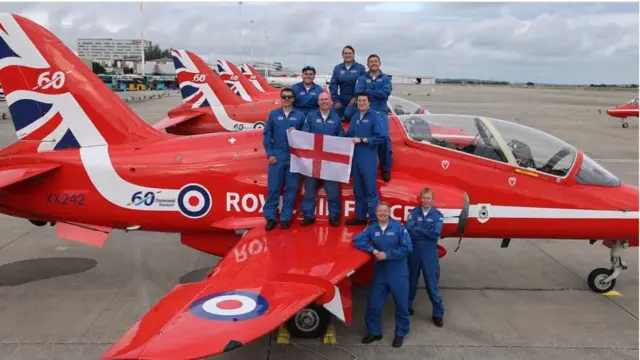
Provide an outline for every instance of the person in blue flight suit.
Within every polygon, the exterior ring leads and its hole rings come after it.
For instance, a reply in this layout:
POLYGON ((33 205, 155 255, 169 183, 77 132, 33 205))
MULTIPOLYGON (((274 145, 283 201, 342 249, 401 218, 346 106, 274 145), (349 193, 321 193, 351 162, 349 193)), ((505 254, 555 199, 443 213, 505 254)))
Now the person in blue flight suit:
POLYGON ((354 60, 355 51, 352 46, 348 45, 343 48, 342 52, 343 62, 334 67, 329 87, 332 100, 334 103, 334 107, 340 117, 347 121, 350 119, 357 110, 355 94, 355 85, 358 77, 366 73, 365 67, 354 60))
MULTIPOLYGON (((330 95, 324 92, 319 95, 318 99, 319 109, 308 113, 301 131, 334 136, 345 136, 339 116, 336 111, 332 107, 330 95)), ((315 216, 317 193, 317 185, 320 179, 304 176, 304 197, 301 203, 301 210, 304 217, 300 225, 307 226, 315 221, 315 216)), ((327 197, 328 202, 329 220, 330 224, 335 227, 339 226, 340 208, 340 184, 336 181, 322 180, 327 197)))
POLYGON ((279 202, 281 190, 284 184, 285 189, 282 208, 280 214, 281 229, 288 229, 293 213, 293 205, 298 188, 299 174, 290 172, 290 149, 286 132, 295 129, 300 130, 304 123, 304 114, 292 107, 295 97, 292 88, 283 88, 281 92, 281 107, 270 112, 263 132, 263 143, 268 159, 268 181, 267 198, 263 208, 264 216, 267 221, 265 229, 270 230, 276 226, 276 212, 279 202))
POLYGON ((388 109, 388 98, 392 91, 392 87, 391 78, 380 70, 381 61, 378 55, 373 54, 369 56, 367 61, 369 70, 358 78, 355 88, 356 93, 365 92, 369 94, 371 99, 371 108, 379 113, 382 119, 380 124, 383 128, 383 132, 388 133, 379 147, 379 154, 380 164, 384 181, 388 182, 391 178, 392 155, 391 140, 388 134, 389 130, 388 109))
POLYGON ((376 222, 375 209, 378 202, 377 169, 378 146, 386 134, 382 132, 380 122, 380 115, 369 107, 369 95, 365 93, 358 93, 357 100, 358 112, 353 115, 345 136, 352 137, 355 144, 352 165, 353 188, 355 200, 355 217, 346 221, 346 225, 362 225, 367 224, 367 211, 369 216, 369 222, 376 222))
POLYGON ((439 293, 439 279, 440 269, 437 245, 440 238, 443 225, 443 215, 439 210, 432 206, 433 196, 433 190, 426 188, 421 190, 420 195, 421 205, 413 209, 407 220, 406 227, 411 237, 414 251, 409 257, 410 278, 409 311, 413 316, 413 303, 416 295, 419 275, 421 271, 425 282, 426 290, 432 304, 432 320, 439 327, 443 327, 444 305, 439 293))
POLYGON ((307 65, 302 70, 302 81, 293 85, 292 90, 294 91, 295 99, 293 106, 296 110, 303 112, 305 116, 312 110, 318 109, 318 97, 323 91, 322 87, 321 87, 314 82, 316 71, 314 67, 307 65))
POLYGON ((409 291, 409 271, 407 261, 407 257, 413 250, 409 234, 404 226, 399 222, 389 218, 390 212, 390 205, 386 202, 380 202, 376 208, 377 223, 369 226, 353 238, 354 247, 371 254, 375 257, 374 272, 370 288, 365 317, 365 321, 368 333, 361 341, 366 344, 382 339, 381 318, 381 312, 391 291, 395 307, 395 336, 392 345, 399 348, 402 344, 404 338, 410 331, 410 316, 408 307, 409 291))

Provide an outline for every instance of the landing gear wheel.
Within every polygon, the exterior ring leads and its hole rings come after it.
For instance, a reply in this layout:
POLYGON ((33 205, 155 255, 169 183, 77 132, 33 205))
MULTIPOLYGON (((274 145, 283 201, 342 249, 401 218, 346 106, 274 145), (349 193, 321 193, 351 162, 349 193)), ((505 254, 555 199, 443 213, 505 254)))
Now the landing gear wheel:
POLYGON ((316 304, 312 304, 301 310, 293 317, 286 322, 285 325, 291 336, 299 338, 318 338, 324 335, 329 324, 330 314, 328 310, 321 306, 316 304))
POLYGON ((627 122, 623 122, 622 125, 623 128, 627 128, 629 124, 627 122))
POLYGON ((597 268, 592 271, 589 275, 587 280, 589 286, 594 292, 599 293, 605 293, 612 290, 615 286, 616 282, 616 279, 612 279, 611 281, 605 282, 603 281, 613 273, 613 270, 604 268, 597 268))

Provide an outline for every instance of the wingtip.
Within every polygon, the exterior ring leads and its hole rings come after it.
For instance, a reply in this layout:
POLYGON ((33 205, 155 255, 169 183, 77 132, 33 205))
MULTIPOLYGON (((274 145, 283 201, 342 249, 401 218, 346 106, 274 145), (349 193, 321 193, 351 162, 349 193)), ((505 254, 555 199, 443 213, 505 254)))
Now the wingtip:
POLYGON ((226 352, 228 352, 234 350, 243 346, 244 345, 240 342, 236 340, 230 340, 225 347, 223 351, 226 352))

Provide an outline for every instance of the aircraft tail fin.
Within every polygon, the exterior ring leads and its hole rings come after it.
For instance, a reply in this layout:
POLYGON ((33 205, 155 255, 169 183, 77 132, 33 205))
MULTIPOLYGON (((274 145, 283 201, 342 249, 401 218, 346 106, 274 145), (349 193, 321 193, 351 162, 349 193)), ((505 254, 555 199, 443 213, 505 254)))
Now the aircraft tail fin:
POLYGON ((278 91, 278 89, 270 85, 262 75, 252 66, 248 64, 240 64, 240 70, 254 85, 259 90, 263 92, 269 92, 278 91))
MULTIPOLYGON (((111 90, 93 73, 91 68, 84 63, 52 33, 29 19, 9 13, 0 13, 0 82, 3 86, 9 111, 20 143, 28 143, 31 150, 39 152, 72 148, 125 143, 138 140, 161 139, 167 135, 154 129, 129 108, 125 102, 111 90)), ((21 145, 22 152, 28 148, 21 145)))
POLYGON ((221 106, 226 105, 238 105, 247 103, 234 93, 218 74, 213 71, 202 59, 190 51, 179 49, 172 49, 171 53, 177 75, 177 78, 184 104, 191 104, 191 108, 197 108, 221 106))
POLYGON ((235 65, 225 60, 217 60, 217 73, 221 78, 230 88, 234 93, 247 102, 257 101, 255 97, 260 95, 261 93, 254 88, 249 81, 245 79, 235 65))

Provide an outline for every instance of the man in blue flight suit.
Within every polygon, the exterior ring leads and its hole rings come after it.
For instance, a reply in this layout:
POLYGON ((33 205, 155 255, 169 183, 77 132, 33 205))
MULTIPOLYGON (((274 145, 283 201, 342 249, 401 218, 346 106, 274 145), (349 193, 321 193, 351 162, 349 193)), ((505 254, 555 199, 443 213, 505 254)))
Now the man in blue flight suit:
POLYGON ((293 107, 297 110, 303 112, 305 117, 311 110, 318 109, 318 97, 324 90, 314 82, 316 71, 314 67, 307 65, 302 70, 302 81, 291 86, 295 96, 295 100, 293 107))
POLYGON ((355 51, 352 46, 348 45, 343 48, 342 52, 343 62, 338 64, 334 67, 329 87, 331 96, 334 103, 334 107, 340 117, 348 121, 351 117, 357 111, 355 93, 355 85, 358 77, 366 73, 364 65, 357 63, 354 59, 355 51))
POLYGON ((395 310, 395 336, 392 345, 398 347, 402 346, 403 339, 410 331, 410 317, 408 308, 409 290, 409 271, 407 263, 407 257, 413 250, 409 234, 403 225, 399 222, 389 218, 390 212, 390 205, 386 202, 380 202, 376 208, 377 223, 369 226, 363 231, 354 237, 353 244, 359 249, 372 254, 375 258, 374 272, 371 284, 365 317, 365 321, 368 333, 361 341, 366 344, 382 339, 381 318, 381 313, 390 291, 394 300, 395 310))
POLYGON ((346 225, 362 225, 367 224, 367 211, 369 216, 369 222, 376 222, 375 210, 378 200, 377 171, 377 158, 378 152, 377 148, 386 134, 382 132, 378 113, 369 107, 369 95, 365 93, 358 93, 357 100, 358 112, 353 116, 345 136, 352 137, 355 144, 352 165, 353 188, 355 200, 355 217, 346 221, 346 225))
POLYGON ((380 70, 381 61, 378 55, 373 54, 368 57, 368 72, 358 78, 355 88, 356 93, 365 92, 369 94, 371 99, 371 108, 379 112, 381 119, 381 124, 383 131, 387 134, 383 141, 379 147, 379 156, 382 173, 384 181, 388 182, 391 177, 392 156, 391 145, 391 141, 389 135, 388 106, 387 102, 392 90, 391 78, 380 70))
POLYGON ((442 300, 439 294, 439 279, 440 269, 437 245, 440 238, 443 225, 443 215, 439 210, 432 206, 433 196, 433 190, 426 188, 421 190, 420 195, 421 205, 413 209, 407 220, 406 227, 411 237, 414 251, 409 257, 410 278, 409 311, 413 316, 413 303, 416 295, 419 275, 422 270, 426 290, 432 304, 432 320, 439 327, 443 326, 444 309, 442 300))
POLYGON ((267 221, 266 230, 272 230, 276 224, 276 212, 279 202, 281 189, 285 184, 285 189, 282 208, 280 214, 281 229, 288 229, 293 213, 293 204, 298 188, 299 174, 290 172, 290 149, 286 132, 295 129, 300 130, 304 123, 304 114, 293 108, 294 94, 292 88, 283 88, 281 92, 281 108, 275 109, 270 112, 263 132, 263 143, 268 159, 268 192, 266 201, 264 205, 264 216, 267 221))
MULTIPOLYGON (((345 134, 341 124, 340 118, 336 111, 331 107, 331 99, 329 94, 324 92, 319 95, 318 100, 319 108, 308 113, 301 131, 334 136, 344 136, 345 134)), ((300 225, 307 226, 315 221, 315 216, 317 193, 317 185, 320 179, 304 176, 304 198, 301 202, 301 210, 304 217, 300 225)), ((324 189, 327 195, 329 216, 329 223, 336 228, 339 224, 340 210, 340 185, 338 181, 323 180, 324 189)))

